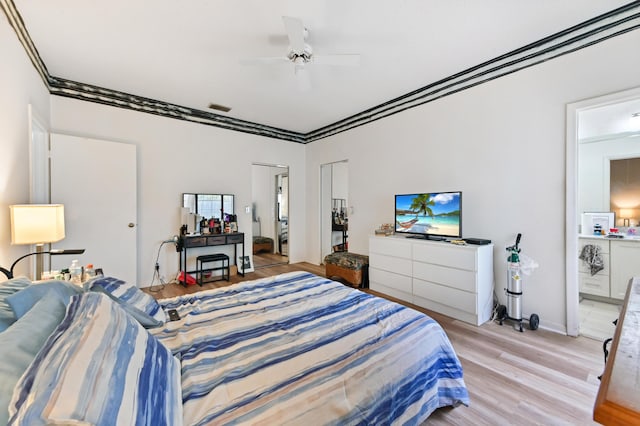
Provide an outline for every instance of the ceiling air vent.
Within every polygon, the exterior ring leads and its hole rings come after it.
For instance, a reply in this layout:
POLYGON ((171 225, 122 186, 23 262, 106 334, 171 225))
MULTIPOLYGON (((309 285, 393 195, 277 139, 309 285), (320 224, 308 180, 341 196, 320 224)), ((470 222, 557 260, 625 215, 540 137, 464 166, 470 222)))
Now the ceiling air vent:
POLYGON ((208 108, 219 111, 224 112, 228 112, 232 109, 229 107, 213 103, 208 104, 208 108))

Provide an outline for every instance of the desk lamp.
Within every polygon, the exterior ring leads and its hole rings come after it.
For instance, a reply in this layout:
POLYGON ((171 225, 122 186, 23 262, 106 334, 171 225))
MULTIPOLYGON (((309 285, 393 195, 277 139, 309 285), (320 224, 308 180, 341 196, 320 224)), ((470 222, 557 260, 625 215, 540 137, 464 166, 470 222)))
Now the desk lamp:
POLYGON ((33 255, 37 256, 35 280, 41 279, 43 268, 43 254, 55 255, 76 254, 84 253, 84 249, 63 250, 59 249, 54 249, 47 251, 43 251, 44 244, 60 241, 65 237, 64 218, 64 206, 60 204, 32 204, 28 205, 10 205, 11 231, 11 244, 36 244, 36 251, 20 257, 13 263, 10 269, 0 268, 0 272, 4 273, 9 279, 13 277, 13 269, 20 260, 33 255))

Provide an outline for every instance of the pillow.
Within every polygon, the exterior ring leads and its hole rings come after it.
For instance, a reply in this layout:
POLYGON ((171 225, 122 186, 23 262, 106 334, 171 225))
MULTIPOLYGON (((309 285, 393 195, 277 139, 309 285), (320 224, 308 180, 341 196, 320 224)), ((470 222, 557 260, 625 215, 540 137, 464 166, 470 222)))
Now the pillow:
POLYGON ((47 424, 76 424, 84 422, 96 425, 107 424, 146 425, 178 425, 182 423, 182 398, 180 384, 180 365, 168 349, 151 335, 118 305, 103 294, 89 292, 72 297, 65 318, 47 340, 42 349, 16 385, 9 408, 10 424, 42 425, 47 424))
POLYGON ((143 292, 135 286, 124 281, 111 277, 98 277, 84 284, 86 290, 93 290, 96 286, 101 286, 103 290, 107 292, 118 299, 119 303, 132 305, 139 310, 144 312, 148 315, 161 323, 166 322, 166 315, 162 308, 152 296, 143 292))
POLYGON ((67 281, 54 280, 44 282, 31 285, 7 297, 7 301, 12 308, 17 318, 21 317, 33 307, 39 300, 52 291, 67 304, 72 296, 83 292, 82 287, 77 286, 67 281))
POLYGON ((17 318, 13 310, 6 300, 7 297, 28 286, 31 285, 31 281, 24 277, 21 277, 2 282, 0 282, 0 333, 15 322, 17 318))
POLYGON ((7 408, 11 400, 14 388, 21 376, 31 363, 49 336, 62 320, 66 309, 65 304, 53 293, 37 302, 33 309, 18 320, 0 335, 0 424, 7 425, 9 412, 7 408))
POLYGON ((108 292, 99 284, 96 284, 92 286, 91 292, 92 291, 104 294, 112 300, 117 303, 128 313, 142 325, 146 328, 153 328, 161 326, 165 323, 157 320, 149 315, 145 312, 140 310, 134 306, 127 303, 123 302, 119 299, 108 292))

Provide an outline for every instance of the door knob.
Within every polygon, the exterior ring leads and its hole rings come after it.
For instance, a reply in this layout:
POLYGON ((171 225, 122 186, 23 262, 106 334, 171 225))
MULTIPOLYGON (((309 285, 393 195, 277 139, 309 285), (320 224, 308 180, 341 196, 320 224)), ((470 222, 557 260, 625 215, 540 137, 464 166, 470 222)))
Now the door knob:
POLYGON ((130 223, 129 222, 128 227, 132 228, 136 226, 135 225, 134 223, 130 223))

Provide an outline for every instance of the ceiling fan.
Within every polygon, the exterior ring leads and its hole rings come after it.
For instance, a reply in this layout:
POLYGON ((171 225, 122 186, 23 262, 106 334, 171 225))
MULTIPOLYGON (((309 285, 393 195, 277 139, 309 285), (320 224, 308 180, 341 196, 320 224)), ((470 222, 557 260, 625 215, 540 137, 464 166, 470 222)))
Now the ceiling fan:
POLYGON ((258 63, 276 63, 288 61, 294 64, 294 72, 298 85, 301 90, 309 90, 311 86, 307 69, 308 65, 313 64, 343 66, 358 66, 361 55, 355 54, 338 54, 320 55, 314 54, 311 46, 306 42, 309 32, 300 19, 292 17, 284 16, 282 17, 289 42, 289 50, 285 56, 255 58, 248 60, 244 60, 243 63, 253 64, 258 63))

